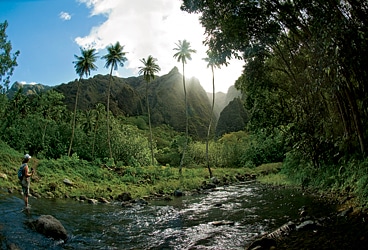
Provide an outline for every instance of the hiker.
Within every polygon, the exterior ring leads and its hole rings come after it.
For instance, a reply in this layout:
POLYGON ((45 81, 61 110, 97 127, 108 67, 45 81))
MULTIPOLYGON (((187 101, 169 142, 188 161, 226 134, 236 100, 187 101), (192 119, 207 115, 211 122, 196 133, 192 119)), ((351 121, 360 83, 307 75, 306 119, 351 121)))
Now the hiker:
POLYGON ((30 183, 30 177, 33 175, 34 171, 33 169, 31 172, 28 166, 28 162, 30 161, 31 157, 29 154, 25 154, 24 157, 22 164, 23 170, 23 176, 21 182, 24 199, 26 209, 27 208, 29 208, 28 202, 30 183))

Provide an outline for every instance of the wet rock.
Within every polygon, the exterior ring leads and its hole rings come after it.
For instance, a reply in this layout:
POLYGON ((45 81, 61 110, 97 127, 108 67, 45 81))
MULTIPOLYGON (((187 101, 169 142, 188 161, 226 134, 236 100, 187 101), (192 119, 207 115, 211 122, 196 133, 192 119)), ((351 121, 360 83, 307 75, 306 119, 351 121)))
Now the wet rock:
POLYGON ((127 201, 124 201, 121 203, 122 207, 133 207, 133 204, 131 202, 127 201))
POLYGON ((95 199, 94 199, 90 198, 92 199, 87 199, 87 202, 90 204, 96 204, 99 202, 95 199))
POLYGON ((336 216, 340 217, 344 217, 348 215, 353 212, 353 207, 349 207, 349 208, 341 212, 336 216))
POLYGON ((175 190, 173 194, 175 197, 179 197, 183 196, 183 192, 180 190, 175 190))
POLYGON ((56 240, 66 240, 67 238, 67 232, 66 230, 59 220, 50 215, 41 215, 38 219, 31 221, 28 222, 29 226, 33 227, 36 231, 48 237, 50 237, 56 240))
POLYGON ((296 226, 296 230, 298 231, 307 230, 312 230, 319 229, 317 228, 321 226, 320 225, 314 221, 310 220, 307 220, 305 221, 300 224, 296 226))
POLYGON ((81 195, 79 198, 80 201, 84 201, 88 199, 87 198, 85 195, 81 195))
POLYGON ((204 189, 212 189, 216 188, 216 185, 213 183, 208 183, 205 181, 203 182, 201 187, 204 189))
POLYGON ((219 178, 213 177, 212 176, 211 181, 212 183, 216 185, 219 185, 220 184, 220 180, 217 179, 219 178))
POLYGON ((132 197, 130 193, 129 192, 125 192, 123 193, 119 195, 118 194, 117 200, 125 202, 127 201, 131 201, 132 199, 132 197))
POLYGON ((140 198, 132 201, 130 202, 138 205, 148 205, 148 202, 145 200, 140 198))
POLYGON ((245 176, 238 173, 235 175, 235 178, 239 181, 245 181, 245 176))
POLYGON ((226 220, 223 220, 219 221, 214 221, 210 223, 215 226, 229 225, 233 225, 236 223, 233 221, 226 220))
POLYGON ((268 238, 262 238, 257 240, 256 240, 246 249, 249 250, 268 250, 274 247, 276 247, 276 240, 268 238))
POLYGON ((164 198, 165 201, 172 201, 174 199, 170 198, 172 197, 166 196, 164 198))
POLYGON ((272 238, 277 239, 289 234, 290 232, 295 230, 296 228, 296 224, 294 222, 290 221, 288 222, 272 232, 267 235, 268 238, 272 238))
POLYGON ((105 203, 106 204, 110 203, 107 199, 103 197, 99 197, 98 200, 100 203, 105 203))

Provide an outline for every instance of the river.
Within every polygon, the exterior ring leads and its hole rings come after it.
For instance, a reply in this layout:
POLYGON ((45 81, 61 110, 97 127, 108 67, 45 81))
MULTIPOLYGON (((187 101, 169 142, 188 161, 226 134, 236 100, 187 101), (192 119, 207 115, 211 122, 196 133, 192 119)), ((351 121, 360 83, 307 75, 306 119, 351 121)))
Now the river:
POLYGON ((67 199, 40 199, 30 198, 31 209, 29 213, 22 211, 23 201, 20 195, 9 194, 4 190, 0 190, 0 242, 3 249, 7 249, 7 245, 14 243, 21 249, 190 249, 242 249, 261 234, 272 231, 288 221, 298 218, 299 209, 303 206, 307 206, 315 216, 322 216, 333 211, 334 207, 313 197, 305 195, 294 189, 282 188, 269 188, 256 182, 247 182, 236 185, 221 187, 210 193, 187 196, 175 198, 171 201, 152 201, 146 206, 134 205, 130 207, 122 207, 120 203, 100 204, 94 205, 67 199), (30 219, 34 219, 45 214, 52 215, 62 223, 68 232, 68 240, 65 242, 49 239, 27 227, 24 222, 30 219), (216 221, 229 221, 234 222, 216 225, 216 221))

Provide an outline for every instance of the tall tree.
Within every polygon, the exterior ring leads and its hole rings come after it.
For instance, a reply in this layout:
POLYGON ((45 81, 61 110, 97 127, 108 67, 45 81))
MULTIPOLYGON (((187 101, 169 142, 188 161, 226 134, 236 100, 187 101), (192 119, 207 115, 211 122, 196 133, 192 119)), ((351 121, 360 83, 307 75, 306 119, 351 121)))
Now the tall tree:
POLYGON ((148 97, 148 85, 155 77, 155 73, 158 73, 161 69, 157 63, 156 64, 157 59, 152 57, 150 54, 147 59, 147 60, 144 58, 140 60, 143 64, 145 66, 139 67, 139 74, 143 74, 144 78, 146 82, 146 101, 148 117, 150 134, 150 140, 151 160, 151 164, 154 165, 154 161, 153 142, 152 129, 151 124, 150 109, 148 97))
POLYGON ((80 83, 84 74, 87 78, 90 74, 91 70, 97 70, 97 66, 94 64, 97 58, 97 53, 95 49, 86 49, 80 48, 81 52, 81 56, 74 55, 77 61, 73 61, 76 72, 79 76, 79 79, 77 83, 77 91, 75 101, 73 117, 72 132, 72 134, 68 151, 68 156, 70 156, 74 137, 75 132, 76 116, 78 100, 80 89, 80 83))
POLYGON ((115 45, 111 45, 107 47, 107 49, 108 53, 106 55, 102 56, 102 59, 106 60, 105 67, 107 68, 111 67, 109 83, 107 97, 107 108, 106 106, 107 114, 107 125, 108 143, 110 158, 112 158, 111 140, 110 131, 110 119, 109 115, 110 103, 110 94, 111 90, 112 76, 113 70, 117 70, 119 66, 123 67, 125 62, 127 61, 126 54, 126 52, 123 52, 124 46, 120 45, 120 43, 116 41, 115 45))
POLYGON ((0 23, 0 93, 4 93, 8 90, 10 81, 10 77, 13 73, 14 67, 18 66, 16 60, 20 53, 21 52, 17 51, 13 54, 11 54, 12 47, 11 42, 7 40, 6 29, 8 26, 7 20, 2 23, 0 23))
POLYGON ((237 85, 246 96, 246 102, 251 111, 251 121, 257 121, 258 128, 282 126, 291 128, 287 136, 301 153, 319 165, 320 159, 333 155, 339 156, 346 155, 346 147, 353 154, 359 152, 364 156, 368 151, 366 142, 368 114, 367 88, 368 76, 367 66, 368 60, 368 47, 366 42, 368 35, 368 2, 363 0, 349 1, 326 1, 322 0, 300 1, 278 1, 274 0, 256 1, 242 0, 226 1, 184 0, 181 8, 189 12, 201 13, 200 21, 205 28, 206 37, 205 42, 211 50, 226 60, 234 56, 241 56, 245 61, 244 73, 237 85))
POLYGON ((188 109, 187 96, 185 80, 185 67, 184 67, 187 62, 187 60, 192 60, 191 55, 192 53, 196 53, 196 50, 192 49, 190 44, 187 40, 183 40, 183 41, 179 40, 179 43, 176 43, 176 48, 173 49, 178 52, 176 52, 173 57, 177 59, 177 61, 182 63, 183 73, 183 82, 184 94, 185 104, 186 124, 186 138, 180 163, 179 168, 179 173, 181 174, 186 150, 187 150, 188 139, 189 135, 188 129, 189 125, 188 109))
MULTIPOLYGON (((210 119, 207 132, 206 143, 206 156, 207 166, 209 173, 211 179, 213 177, 209 161, 209 142, 210 134, 213 118, 214 113, 215 95, 215 81, 214 68, 218 68, 220 67, 220 63, 219 58, 214 55, 211 51, 207 51, 207 56, 209 57, 202 59, 207 62, 207 67, 211 68, 212 76, 212 101, 210 119)), ((227 64, 228 63, 224 62, 226 66, 227 64)))

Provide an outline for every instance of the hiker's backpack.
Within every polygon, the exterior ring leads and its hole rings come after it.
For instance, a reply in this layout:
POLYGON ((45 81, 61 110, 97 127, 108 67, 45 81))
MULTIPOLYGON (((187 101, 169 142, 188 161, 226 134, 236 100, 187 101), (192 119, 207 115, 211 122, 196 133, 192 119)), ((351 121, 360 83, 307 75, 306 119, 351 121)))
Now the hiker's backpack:
POLYGON ((22 164, 18 171, 18 179, 21 181, 23 178, 24 168, 26 165, 27 164, 22 164))

